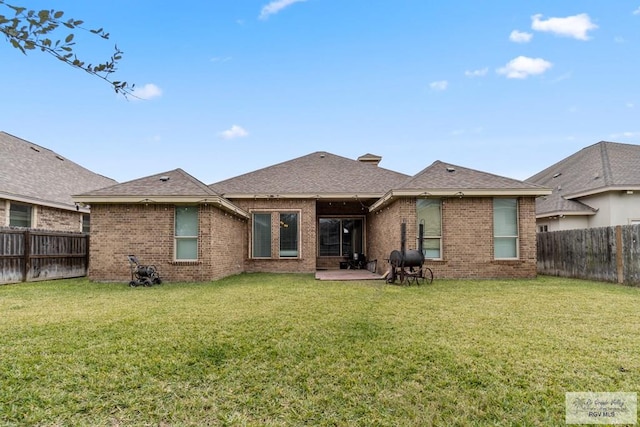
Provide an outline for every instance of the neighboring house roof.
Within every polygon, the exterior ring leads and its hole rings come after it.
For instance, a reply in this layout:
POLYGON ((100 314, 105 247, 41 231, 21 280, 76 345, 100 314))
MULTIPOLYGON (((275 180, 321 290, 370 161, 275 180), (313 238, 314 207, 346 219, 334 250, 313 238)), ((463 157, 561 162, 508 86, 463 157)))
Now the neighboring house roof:
POLYGON ((399 197, 434 196, 434 197, 451 196, 463 197, 468 196, 538 196, 551 194, 551 190, 543 186, 496 175, 467 168, 440 161, 435 162, 398 186, 394 187, 381 199, 371 207, 372 211, 377 210, 392 200, 399 197))
POLYGON ((315 152, 310 154, 210 185, 212 189, 228 198, 284 197, 289 198, 307 198, 312 197, 335 198, 373 198, 378 198, 407 179, 407 175, 378 167, 379 156, 368 154, 362 156, 360 161, 350 159, 325 152, 315 152))
POLYGON ((180 168, 173 170, 91 191, 82 194, 74 195, 74 199, 84 204, 99 203, 209 203, 229 212, 248 218, 248 214, 221 196, 206 185, 180 168))
POLYGON ((601 141, 577 152, 527 179, 528 182, 546 186, 553 189, 553 193, 547 197, 539 199, 536 204, 536 213, 538 217, 543 217, 559 215, 593 215, 596 210, 579 201, 580 198, 610 191, 635 190, 640 190, 640 145, 601 141))
POLYGON ((70 210, 77 209, 71 195, 77 193, 84 192, 114 184, 116 181, 90 171, 50 150, 4 132, 0 131, 0 198, 70 210))

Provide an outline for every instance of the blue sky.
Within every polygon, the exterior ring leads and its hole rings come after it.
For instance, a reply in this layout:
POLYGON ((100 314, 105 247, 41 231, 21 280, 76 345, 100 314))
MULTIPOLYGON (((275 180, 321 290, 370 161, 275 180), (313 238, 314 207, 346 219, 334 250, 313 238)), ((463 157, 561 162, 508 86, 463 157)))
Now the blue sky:
POLYGON ((384 157, 380 166, 412 175, 438 160, 522 180, 573 153, 602 140, 640 144, 640 1, 558 0, 521 1, 331 0, 217 0, 162 3, 148 0, 73 1, 7 0, 30 7, 63 10, 66 18, 83 19, 89 28, 103 27, 111 36, 109 42, 85 35, 77 38, 76 54, 93 64, 106 59, 115 43, 125 52, 116 79, 135 83, 140 100, 115 95, 107 84, 37 51, 25 56, 5 43, 0 43, 0 129, 48 148, 92 170, 122 182, 180 167, 207 184, 321 150, 353 159, 368 152, 384 157))

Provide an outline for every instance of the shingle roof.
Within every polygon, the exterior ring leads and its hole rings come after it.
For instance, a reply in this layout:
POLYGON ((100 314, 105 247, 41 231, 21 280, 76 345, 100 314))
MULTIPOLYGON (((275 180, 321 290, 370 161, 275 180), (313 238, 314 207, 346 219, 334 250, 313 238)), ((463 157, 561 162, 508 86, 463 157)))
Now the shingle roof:
POLYGON ((180 168, 173 170, 134 180, 74 196, 74 200, 87 204, 100 203, 191 203, 195 204, 208 203, 241 217, 248 218, 247 213, 222 197, 203 183, 180 168))
POLYGON ((455 190, 463 192, 473 190, 485 190, 494 191, 498 190, 529 191, 540 192, 541 195, 548 191, 542 186, 497 175, 463 167, 440 161, 436 161, 429 166, 400 185, 397 190, 455 190))
POLYGON ((611 190, 640 189, 640 145, 636 145, 601 141, 577 152, 527 179, 529 182, 553 188, 553 194, 538 200, 536 206, 536 214, 540 216, 546 214, 569 214, 574 213, 593 214, 594 209, 580 202, 578 198, 611 190))
POLYGON ((307 195, 311 194, 316 195, 381 195, 407 179, 408 175, 388 170, 372 164, 346 158, 325 152, 315 152, 310 154, 210 185, 210 188, 223 195, 237 197, 257 195, 307 195))
POLYGON ((522 196, 538 196, 550 193, 550 189, 534 184, 500 176, 439 161, 436 161, 420 172, 389 191, 369 209, 373 211, 380 209, 396 198, 429 196, 442 197, 459 196, 457 197, 474 196, 488 197, 503 196, 515 197, 522 196))
POLYGON ((50 150, 11 135, 5 132, 0 131, 0 198, 25 201, 37 204, 49 205, 64 209, 76 209, 71 195, 113 185, 116 181, 90 171, 50 150))
POLYGON ((204 197, 218 195, 213 190, 183 170, 179 168, 174 170, 145 177, 76 195, 76 198, 99 197, 97 196, 110 197, 115 197, 119 196, 148 198, 162 196, 200 196, 204 197))

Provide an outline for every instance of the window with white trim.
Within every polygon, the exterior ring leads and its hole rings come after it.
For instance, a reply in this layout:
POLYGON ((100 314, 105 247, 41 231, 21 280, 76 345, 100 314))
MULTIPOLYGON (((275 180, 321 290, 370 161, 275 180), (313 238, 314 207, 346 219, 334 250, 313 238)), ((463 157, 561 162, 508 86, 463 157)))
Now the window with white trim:
POLYGON ((258 259, 264 258, 273 259, 291 259, 300 257, 300 211, 257 211, 252 213, 251 258, 258 259))
POLYGON ((518 254, 519 239, 518 230, 518 206, 517 199, 513 198, 494 198, 493 203, 494 235, 494 259, 518 259, 518 254))
POLYGON ((82 214, 82 232, 85 233, 89 233, 90 231, 90 215, 88 214, 82 214))
POLYGON ((252 235, 252 258, 271 258, 271 212, 268 213, 254 213, 252 216, 253 220, 252 235))
POLYGON ((9 226, 30 228, 32 225, 32 206, 26 204, 22 204, 11 202, 9 212, 9 226))
POLYGON ((285 258, 298 257, 299 253, 298 242, 298 213, 280 213, 280 245, 279 256, 285 258))
POLYGON ((417 239, 419 239, 419 225, 423 224, 423 231, 422 248, 426 259, 442 259, 442 203, 441 199, 425 198, 427 199, 416 199, 417 228, 416 233, 417 239))
POLYGON ((176 206, 175 211, 175 260, 180 261, 194 261, 198 259, 198 236, 199 210, 198 206, 176 206))

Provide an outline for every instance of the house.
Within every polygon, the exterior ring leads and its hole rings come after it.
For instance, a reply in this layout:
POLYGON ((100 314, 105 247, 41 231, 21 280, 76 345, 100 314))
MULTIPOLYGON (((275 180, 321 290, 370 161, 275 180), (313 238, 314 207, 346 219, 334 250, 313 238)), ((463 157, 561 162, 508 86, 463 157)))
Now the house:
POLYGON ((537 199, 536 204, 537 231, 551 231, 597 227, 604 227, 640 223, 640 145, 601 141, 583 149, 547 168, 525 181, 553 189, 552 194, 537 199))
POLYGON ((156 265, 167 281, 205 281, 243 272, 314 272, 318 269, 337 269, 347 259, 355 255, 377 261, 377 271, 382 274, 387 268, 386 261, 391 251, 401 249, 401 224, 405 223, 407 249, 418 249, 419 225, 423 226, 423 247, 429 264, 439 278, 535 277, 536 273, 535 197, 552 194, 550 190, 541 186, 437 161, 413 177, 380 167, 381 157, 367 153, 355 160, 324 152, 316 152, 207 186, 180 169, 76 195, 75 201, 91 207, 92 217, 90 278, 99 281, 128 281, 127 254, 136 254, 143 263, 156 265))
POLYGON ((70 195, 80 193, 115 184, 116 181, 92 172, 48 149, 0 131, 0 227, 5 226, 34 228, 46 230, 80 232, 89 230, 89 210, 76 204, 70 195))

